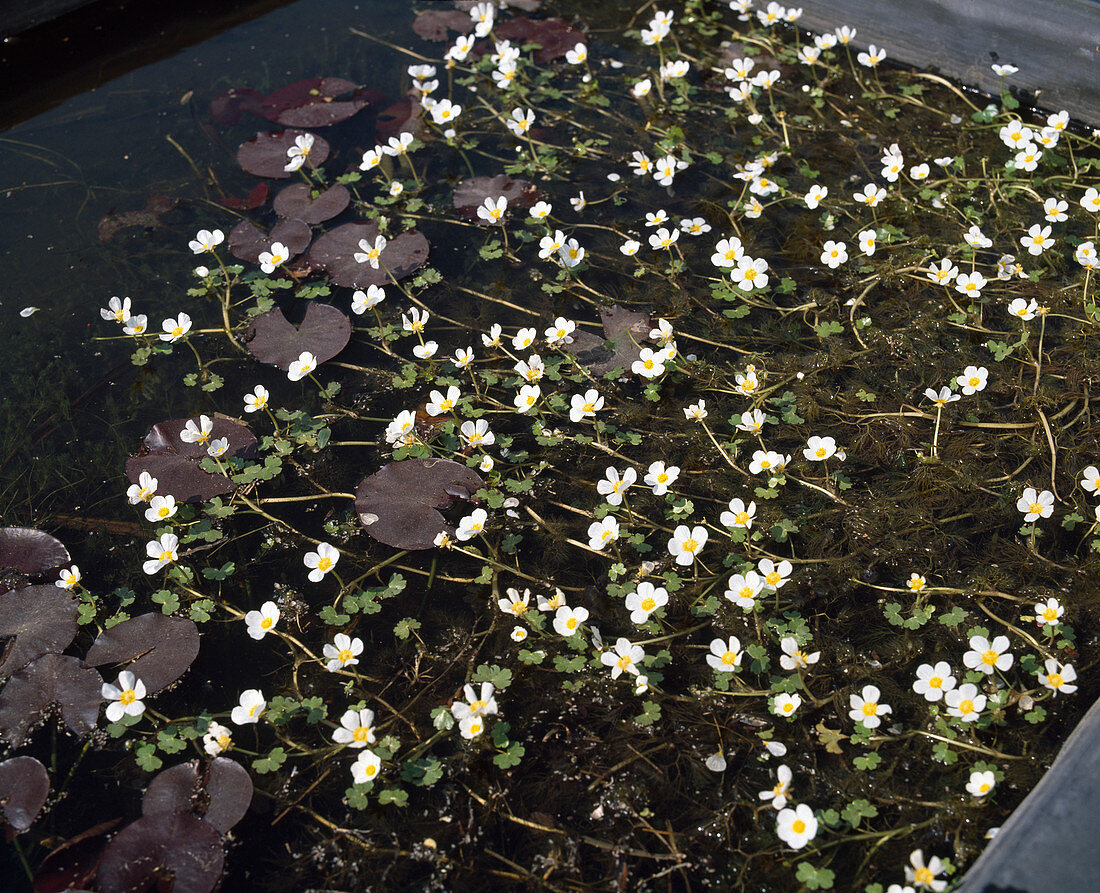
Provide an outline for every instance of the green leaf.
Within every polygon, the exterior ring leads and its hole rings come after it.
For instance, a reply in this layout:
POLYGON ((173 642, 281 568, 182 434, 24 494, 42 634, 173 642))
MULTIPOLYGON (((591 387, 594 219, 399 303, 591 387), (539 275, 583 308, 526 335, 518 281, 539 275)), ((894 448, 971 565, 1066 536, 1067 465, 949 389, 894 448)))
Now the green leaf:
POLYGON ((523 745, 518 742, 512 742, 505 751, 495 755, 493 759, 494 764, 503 769, 510 768, 520 763, 525 753, 525 749, 523 745))
POLYGON ((153 772, 161 768, 163 761, 155 755, 156 747, 152 742, 139 744, 135 749, 135 758, 137 763, 140 768, 147 772, 153 772))
POLYGON ((860 771, 871 771, 878 767, 882 762, 881 756, 876 752, 872 751, 862 756, 854 757, 853 763, 860 771))
POLYGON ((822 339, 826 339, 832 335, 842 333, 844 329, 841 323, 834 321, 827 321, 814 326, 814 332, 822 339))
POLYGON ((828 890, 833 889, 835 880, 835 873, 827 868, 817 869, 808 862, 802 862, 797 865, 796 878, 810 890, 828 890))
POLYGON ((395 635, 400 639, 407 640, 414 630, 418 629, 422 626, 420 621, 410 617, 406 617, 401 620, 395 625, 394 630, 395 635))
POLYGON ((404 807, 408 801, 408 793, 400 788, 387 788, 379 792, 378 800, 381 805, 385 805, 392 804, 399 807, 404 807))
POLYGON ((259 774, 265 774, 273 772, 277 770, 285 763, 287 756, 283 747, 274 747, 266 757, 257 759, 252 762, 252 768, 259 774))
POLYGON ((472 683, 491 682, 497 691, 503 691, 511 684, 513 677, 512 670, 496 665, 483 664, 477 667, 471 678, 472 683))
POLYGON ((851 825, 853 829, 858 828, 862 818, 872 818, 878 815, 878 809, 865 799, 858 799, 845 806, 841 812, 842 818, 851 825))

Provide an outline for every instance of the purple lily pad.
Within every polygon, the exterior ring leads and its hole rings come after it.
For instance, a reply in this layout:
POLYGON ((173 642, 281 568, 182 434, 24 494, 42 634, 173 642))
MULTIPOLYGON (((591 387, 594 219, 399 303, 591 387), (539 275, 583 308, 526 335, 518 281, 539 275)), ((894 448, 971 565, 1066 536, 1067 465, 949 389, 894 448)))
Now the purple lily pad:
POLYGON ((203 773, 197 759, 163 770, 150 783, 142 801, 142 813, 147 816, 162 813, 194 813, 224 835, 243 818, 251 803, 254 789, 249 774, 239 763, 224 757, 215 757, 203 773))
POLYGON ((166 876, 172 877, 172 893, 207 893, 215 887, 223 873, 224 857, 219 833, 208 823, 189 814, 168 812, 144 816, 118 832, 103 851, 97 875, 101 889, 105 891, 143 891, 163 881, 166 876))
POLYGON ((312 302, 307 305, 303 321, 297 326, 292 324, 278 307, 255 318, 245 336, 245 347, 259 360, 288 371, 291 363, 299 359, 300 354, 307 351, 315 355, 319 364, 331 359, 342 351, 351 339, 351 326, 347 316, 337 308, 329 305, 312 302))
POLYGON ((69 564, 71 560, 69 552, 59 540, 40 530, 18 527, 0 528, 0 593, 6 592, 19 582, 5 583, 6 571, 15 572, 15 576, 38 577, 69 564))
POLYGON ((231 254, 244 261, 255 264, 259 262, 259 255, 269 250, 273 243, 280 242, 287 248, 291 259, 300 254, 308 247, 312 239, 312 232, 309 226, 301 220, 280 220, 267 235, 248 220, 241 220, 229 234, 228 245, 231 254))
POLYGON ((144 683, 148 694, 152 695, 164 689, 180 678, 198 656, 200 636, 196 625, 191 619, 174 617, 158 613, 148 613, 124 621, 102 632, 84 657, 85 667, 101 666, 109 663, 128 670, 144 683))
MULTIPOLYGON (((238 150, 237 157, 238 164, 246 171, 257 176, 274 179, 286 179, 291 177, 293 172, 283 170, 288 162, 287 150, 295 144, 296 137, 306 134, 304 130, 286 130, 278 132, 259 132, 254 139, 241 144, 238 150)), ((323 164, 330 152, 330 146, 322 137, 314 135, 315 140, 306 163, 313 167, 323 164)))
POLYGON ((96 670, 82 667, 79 659, 59 654, 47 654, 37 659, 11 677, 0 693, 0 735, 16 747, 22 743, 30 727, 45 716, 51 704, 59 704, 62 720, 76 735, 84 735, 95 727, 102 698, 101 691, 103 680, 96 670))
POLYGON ((377 224, 371 221, 348 223, 335 228, 318 238, 310 248, 308 260, 314 267, 324 269, 334 283, 341 286, 361 289, 402 279, 421 267, 427 260, 429 249, 428 240, 418 230, 409 230, 389 240, 381 255, 379 269, 373 269, 369 263, 358 263, 353 256, 360 251, 359 242, 364 240, 373 245, 380 232, 377 224))
POLYGON ((303 80, 278 89, 263 99, 263 112, 269 119, 285 126, 298 127, 315 127, 331 125, 352 117, 365 107, 379 102, 382 95, 376 91, 361 89, 355 83, 341 78, 324 77, 303 80))
POLYGON ((3 805, 3 818, 16 833, 24 832, 31 826, 46 801, 50 788, 49 775, 41 762, 31 756, 17 756, 0 763, 0 801, 3 805))
POLYGON ((310 186, 305 183, 296 183, 283 188, 274 200, 273 207, 278 217, 291 220, 296 219, 309 224, 319 224, 337 216, 348 207, 351 197, 350 192, 342 184, 336 184, 313 198, 310 186))
POLYGON ((645 342, 652 327, 650 316, 644 313, 629 310, 616 305, 600 310, 606 340, 586 331, 574 331, 573 342, 566 347, 579 362, 587 367, 596 375, 602 375, 618 367, 627 372, 639 357, 639 345, 645 342))
POLYGON ((65 893, 82 890, 91 885, 107 835, 122 819, 115 818, 98 824, 79 833, 57 845, 42 861, 35 872, 34 883, 35 893, 65 893))
POLYGON ((213 98, 210 103, 210 111, 211 117, 216 123, 224 125, 233 125, 237 123, 242 113, 247 112, 259 117, 265 117, 263 106, 264 96, 257 91, 246 88, 233 88, 213 98))
POLYGON ((66 590, 53 586, 43 585, 23 588, 0 596, 0 636, 14 637, 7 645, 0 659, 0 676, 10 675, 45 654, 62 652, 77 635, 78 601, 66 590))
MULTIPOLYGON (((145 451, 128 459, 126 465, 126 474, 131 483, 138 483, 141 472, 146 471, 158 481, 157 493, 173 495, 178 502, 195 502, 204 501, 233 491, 235 485, 223 474, 206 472, 198 463, 207 455, 205 444, 184 442, 179 435, 185 429, 188 419, 178 419, 159 423, 152 428, 144 440, 145 451)), ((215 415, 212 419, 211 440, 225 438, 229 442, 225 456, 248 458, 254 455, 257 441, 247 425, 235 420, 215 415)))
POLYGON ((582 30, 561 18, 551 18, 534 20, 520 16, 494 25, 493 35, 499 40, 509 40, 518 45, 531 43, 540 45, 534 56, 536 63, 544 64, 554 59, 562 57, 578 43, 587 43, 587 37, 582 30))
POLYGON ((477 208, 483 205, 486 198, 496 199, 503 197, 507 199, 509 211, 516 209, 527 210, 538 200, 540 193, 536 186, 528 181, 515 178, 502 174, 494 177, 478 177, 463 181, 454 189, 453 202, 455 209, 466 219, 485 225, 489 225, 477 216, 477 208))
POLYGON ((381 141, 398 135, 403 132, 408 132, 421 139, 425 136, 426 130, 423 120, 423 108, 419 101, 408 97, 396 102, 377 114, 375 120, 376 133, 381 141))
POLYGON ((468 13, 455 9, 431 9, 419 13, 413 21, 412 28, 417 35, 426 40, 439 42, 449 40, 448 31, 453 31, 463 35, 471 33, 474 28, 474 22, 468 13))
POLYGON ((224 196, 218 200, 220 204, 239 210, 252 210, 261 207, 267 200, 270 190, 269 184, 260 182, 249 193, 244 199, 231 196, 224 196))
POLYGON ((464 465, 447 459, 431 458, 391 462, 361 481, 356 491, 355 508, 368 534, 378 541, 399 549, 419 550, 432 548, 439 533, 453 534, 454 528, 446 522, 441 512, 451 506, 456 499, 471 500, 484 481, 476 472, 464 465))

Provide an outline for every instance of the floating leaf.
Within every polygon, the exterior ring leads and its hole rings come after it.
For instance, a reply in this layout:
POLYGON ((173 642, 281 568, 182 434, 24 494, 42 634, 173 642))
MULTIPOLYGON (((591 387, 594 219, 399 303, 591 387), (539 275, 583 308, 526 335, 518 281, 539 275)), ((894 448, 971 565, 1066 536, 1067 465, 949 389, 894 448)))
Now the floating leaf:
POLYGON ((286 219, 297 219, 308 224, 319 224, 336 216, 346 209, 350 202, 351 196, 347 188, 339 184, 333 185, 315 198, 311 196, 311 187, 305 183, 294 183, 281 190, 273 202, 273 207, 278 217, 286 219))
POLYGON ((391 462, 361 481, 356 491, 355 508, 368 534, 383 543, 401 549, 415 550, 432 548, 439 533, 454 533, 439 511, 449 508, 456 499, 471 500, 484 481, 476 472, 464 465, 447 459, 431 458, 391 462))
POLYGON ((179 812, 196 814, 223 835, 241 820, 250 806, 253 795, 253 785, 246 769, 232 759, 217 756, 202 773, 197 759, 167 769, 157 775, 150 783, 142 801, 142 815, 179 812))
MULTIPOLYGON (((179 435, 185 429, 188 419, 177 419, 159 423, 152 428, 144 440, 145 452, 129 458, 126 464, 126 474, 131 483, 138 483, 141 472, 148 471, 158 482, 157 493, 173 495, 178 502, 200 502, 231 492, 235 485, 221 473, 209 473, 202 469, 199 463, 206 455, 206 444, 182 442, 179 435)), ((216 415, 212 420, 211 440, 225 438, 229 442, 225 456, 247 458, 253 456, 258 441, 246 425, 236 420, 216 415)))
POLYGON ((239 210, 250 210, 258 208, 265 204, 270 192, 269 184, 261 182, 254 187, 246 198, 242 199, 230 196, 224 196, 217 201, 224 205, 239 210))
POLYGON ((62 720, 76 735, 84 735, 95 727, 102 698, 101 691, 103 680, 95 669, 83 668, 78 658, 55 654, 47 654, 37 659, 11 677, 0 693, 0 735, 14 746, 21 745, 30 727, 45 716, 51 704, 59 704, 62 720))
POLYGON ((453 201, 455 209, 467 219, 487 225, 477 215, 477 208, 483 205, 486 198, 496 199, 503 196, 508 200, 508 210, 524 210, 529 209, 539 198, 539 190, 531 183, 525 180, 511 178, 507 175, 502 174, 494 177, 476 177, 459 183, 454 192, 453 201))
MULTIPOLYGON (((536 11, 542 4, 542 0, 496 0, 498 6, 502 8, 514 7, 529 12, 536 11)), ((458 9, 468 13, 473 7, 484 0, 454 0, 454 6, 458 9)))
POLYGON ((263 114, 271 120, 285 126, 300 127, 316 127, 329 125, 348 119, 367 106, 381 101, 382 95, 376 91, 361 89, 355 83, 341 78, 324 77, 303 80, 279 89, 265 97, 262 104, 263 114))
POLYGON ((493 32, 495 38, 499 40, 509 40, 518 45, 531 43, 540 45, 540 49, 535 52, 535 61, 540 64, 544 64, 554 59, 562 57, 578 43, 587 43, 587 37, 583 31, 561 18, 552 18, 533 20, 526 17, 516 17, 494 25, 493 32))
POLYGON ((126 620, 102 632, 97 638, 85 656, 84 665, 88 667, 115 664, 119 670, 127 669, 144 683, 149 695, 156 694, 180 678, 193 662, 198 654, 200 637, 196 624, 189 619, 170 616, 160 613, 149 613, 126 620))
POLYGON ((333 358, 345 348, 351 337, 351 326, 347 316, 337 308, 329 305, 312 302, 307 305, 303 321, 297 326, 293 325, 279 308, 275 308, 255 318, 245 336, 245 347, 258 359, 287 371, 291 363, 299 359, 301 353, 307 351, 315 355, 319 364, 333 358))
POLYGON ((224 125, 233 125, 237 123, 242 113, 247 112, 258 117, 265 117, 263 106, 264 96, 257 91, 246 88, 233 88, 213 98, 210 103, 210 111, 211 117, 216 123, 224 125))
POLYGON ((412 26, 414 32, 423 39, 433 41, 449 41, 448 31, 452 31, 465 35, 473 31, 474 23, 469 14, 455 9, 431 9, 418 14, 414 20, 412 26))
POLYGON ((224 866, 224 855, 219 834, 210 824, 186 813, 159 813, 142 817, 122 830, 109 842, 102 855, 97 875, 101 889, 108 891, 143 891, 171 876, 173 893, 209 893, 221 878, 224 866))
POLYGON ((359 244, 362 239, 373 245, 379 233, 378 225, 372 221, 347 223, 324 234, 315 241, 309 252, 309 261, 313 266, 325 270, 336 285, 361 289, 404 278, 422 266, 427 260, 429 249, 427 240, 418 230, 410 230, 389 240, 381 255, 379 269, 373 269, 369 263, 358 263, 353 256, 361 251, 359 244))
POLYGON ((301 220, 280 220, 267 235, 248 220, 241 220, 229 234, 228 245, 230 252, 236 257, 249 263, 258 264, 260 254, 267 251, 273 243, 280 242, 288 249, 290 259, 296 256, 308 247, 312 239, 312 232, 309 226, 301 220))
POLYGON ((13 587, 5 583, 8 576, 5 571, 18 573, 27 577, 38 577, 68 564, 71 560, 68 550, 59 540, 41 530, 19 527, 0 528, 0 594, 13 587))
POLYGON ((602 375, 616 368, 620 368, 627 372, 639 357, 640 345, 647 340, 652 324, 648 314, 628 310, 617 305, 610 308, 601 309, 600 313, 606 338, 606 342, 590 332, 577 330, 573 336, 573 342, 566 347, 579 361, 597 375, 602 375), (608 346, 607 342, 613 342, 613 346, 608 346))
POLYGON ((14 637, 7 645, 0 660, 0 676, 10 675, 44 654, 61 652, 73 641, 78 629, 77 619, 78 603, 69 591, 50 585, 42 585, 23 588, 0 596, 0 636, 14 637))
MULTIPOLYGON (((259 132, 254 139, 242 144, 238 149, 237 158, 238 163, 244 170, 257 176, 275 179, 285 179, 291 177, 293 173, 284 170, 289 160, 286 150, 295 145, 296 137, 304 135, 305 131, 299 130, 286 130, 278 132, 259 132)), ((324 163, 330 152, 329 144, 321 137, 315 135, 315 140, 306 163, 312 167, 316 167, 324 163)))
POLYGON ((53 849, 40 864, 35 874, 33 887, 36 893, 62 893, 87 887, 94 877, 106 836, 122 819, 116 818, 93 826, 65 841, 53 849))
POLYGON ((3 817, 16 833, 23 832, 31 826, 45 802, 50 789, 49 775, 41 762, 30 756, 17 756, 0 763, 0 801, 3 805, 3 817))

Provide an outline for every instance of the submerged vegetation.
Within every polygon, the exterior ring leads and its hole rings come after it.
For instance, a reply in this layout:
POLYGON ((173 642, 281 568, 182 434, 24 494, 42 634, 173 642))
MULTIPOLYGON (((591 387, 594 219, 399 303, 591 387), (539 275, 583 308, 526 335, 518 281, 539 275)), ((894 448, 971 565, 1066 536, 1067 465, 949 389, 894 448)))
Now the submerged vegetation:
POLYGON ((992 102, 926 73, 900 70, 841 23, 832 35, 800 32, 797 9, 695 0, 640 10, 606 42, 524 0, 420 12, 413 28, 430 43, 409 49, 408 96, 395 103, 339 76, 206 97, 243 171, 218 170, 221 201, 187 223, 197 268, 161 324, 130 297, 104 299, 105 343, 190 398, 187 418, 148 417, 149 435, 126 464, 130 502, 145 534, 111 556, 77 556, 29 531, 0 530, 0 633, 14 638, 0 665, 0 732, 19 754, 0 766, 0 791, 16 774, 33 786, 34 809, 6 794, 5 815, 29 878, 55 876, 67 852, 74 882, 133 890, 168 872, 203 890, 242 863, 269 888, 551 889, 946 889, 1040 776, 1089 695, 1095 625, 1100 476, 1089 394, 1097 369, 1096 243, 1100 228, 1100 142, 1061 112, 1024 112, 1008 87, 992 102), (87 785, 123 785, 108 814, 68 790, 97 769, 87 785), (40 721, 54 702, 73 737, 40 721))

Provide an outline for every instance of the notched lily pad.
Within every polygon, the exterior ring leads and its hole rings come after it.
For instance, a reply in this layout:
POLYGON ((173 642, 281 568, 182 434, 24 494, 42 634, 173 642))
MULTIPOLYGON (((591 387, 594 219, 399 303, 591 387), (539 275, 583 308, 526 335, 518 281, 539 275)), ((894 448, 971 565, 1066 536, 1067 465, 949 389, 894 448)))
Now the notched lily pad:
POLYGON ((454 207, 465 219, 480 223, 485 223, 477 215, 477 208, 483 205, 486 198, 498 199, 503 196, 508 200, 508 211, 529 209, 539 198, 540 193, 536 186, 528 181, 502 174, 494 177, 478 177, 462 181, 455 189, 453 200, 454 207))
POLYGON ((616 305, 600 310, 606 341, 587 331, 576 331, 573 335, 573 342, 566 347, 579 362, 589 368, 595 375, 603 375, 616 368, 622 368, 626 373, 639 358, 640 346, 647 341, 652 324, 648 314, 629 310, 616 305))
POLYGON ((157 775, 150 783, 142 801, 142 811, 145 816, 161 813, 194 813, 224 835, 241 820, 250 806, 253 795, 253 785, 246 769, 232 759, 217 756, 203 771, 197 759, 167 769, 157 775))
POLYGON ((428 240, 418 230, 410 230, 389 240, 381 255, 379 266, 376 270, 367 263, 358 263, 353 256, 361 252, 360 241, 364 240, 373 245, 379 233, 378 225, 372 221, 347 223, 327 232, 315 241, 308 254, 309 262, 316 268, 323 269, 334 283, 341 286, 361 289, 402 279, 421 267, 427 261, 429 250, 428 240))
POLYGON ((229 252, 239 259, 254 264, 259 263, 259 255, 268 250, 273 243, 280 242, 288 249, 290 260, 302 253, 309 245, 312 239, 312 232, 307 223, 297 219, 279 220, 269 233, 265 233, 249 221, 243 219, 231 230, 228 241, 229 252))
POLYGON ((17 834, 25 831, 31 826, 46 801, 50 788, 49 775, 41 762, 31 756, 17 756, 0 763, 0 802, 2 806, 4 820, 17 834))
POLYGON ((126 620, 106 630, 99 635, 85 656, 84 667, 102 666, 109 663, 130 671, 143 682, 149 695, 159 692, 180 678, 193 662, 198 654, 200 638, 196 624, 191 619, 174 617, 158 613, 149 613, 126 620))
POLYGON ((0 594, 19 584, 14 580, 9 584, 4 581, 10 576, 37 577, 69 564, 71 557, 65 546, 53 536, 36 529, 20 527, 0 528, 0 594))
POLYGON ((348 119, 364 108, 380 101, 381 94, 375 91, 362 89, 355 83, 342 78, 323 77, 304 80, 288 85, 269 94, 262 102, 263 114, 270 119, 285 126, 298 127, 316 127, 329 125, 348 119))
MULTIPOLYGON (((241 144, 238 150, 237 157, 238 164, 246 171, 257 176, 274 179, 288 179, 294 174, 284 170, 289 160, 287 150, 294 145, 297 137, 306 134, 304 130, 286 130, 278 132, 259 132, 254 139, 241 144)), ((330 145, 321 137, 314 134, 314 143, 306 163, 313 168, 325 163, 330 151, 330 145)))
MULTIPOLYGON (((235 485, 223 474, 206 472, 199 463, 207 454, 206 444, 184 442, 179 436, 189 419, 177 419, 159 423, 152 428, 144 441, 145 451, 128 459, 126 465, 126 474, 131 483, 138 483, 141 472, 146 471, 158 481, 157 494, 171 494, 179 502, 199 502, 232 492, 235 485)), ((225 456, 247 458, 255 454, 257 441, 247 425, 235 420, 215 415, 212 419, 211 441, 224 438, 229 442, 225 456)))
POLYGON ((52 704, 59 705, 62 719, 75 734, 82 736, 95 727, 102 698, 101 691, 103 680, 96 670, 82 667, 78 658, 55 654, 47 654, 37 659, 11 677, 0 693, 0 735, 14 746, 21 744, 31 726, 43 718, 52 704))
POLYGON ((432 548, 439 533, 454 533, 440 512, 451 506, 456 499, 472 500, 476 491, 485 484, 480 475, 466 466, 448 459, 430 458, 391 462, 361 481, 356 491, 355 508, 368 534, 382 543, 400 549, 418 550, 432 548))
POLYGON ((0 676, 8 676, 45 654, 62 652, 72 641, 77 633, 78 602, 69 591, 48 584, 23 588, 0 596, 0 637, 12 637, 0 653, 0 676))
POLYGON ((474 28, 474 22, 468 13, 455 9, 431 9, 419 13, 414 20, 412 26, 415 33, 423 39, 431 41, 449 41, 448 31, 453 31, 463 35, 471 33, 474 28))
POLYGON ((259 315, 253 320, 245 337, 245 346, 259 361, 274 365, 285 371, 289 370, 290 364, 299 359, 301 353, 307 351, 315 355, 319 364, 331 359, 341 352, 351 339, 351 326, 347 316, 337 308, 329 305, 312 302, 307 306, 302 322, 297 326, 290 322, 278 307, 259 315))
POLYGON ((102 854, 97 875, 101 889, 111 891, 142 891, 164 881, 166 877, 173 877, 172 893, 209 893, 220 879, 224 868, 224 855, 219 834, 210 824, 187 813, 159 813, 144 816, 121 830, 109 843, 102 854))
POLYGON ((308 224, 318 224, 337 216, 346 209, 350 202, 351 196, 347 188, 337 183, 313 199, 310 186, 305 183, 295 183, 284 188, 274 199, 273 208, 280 218, 303 221, 308 224))

